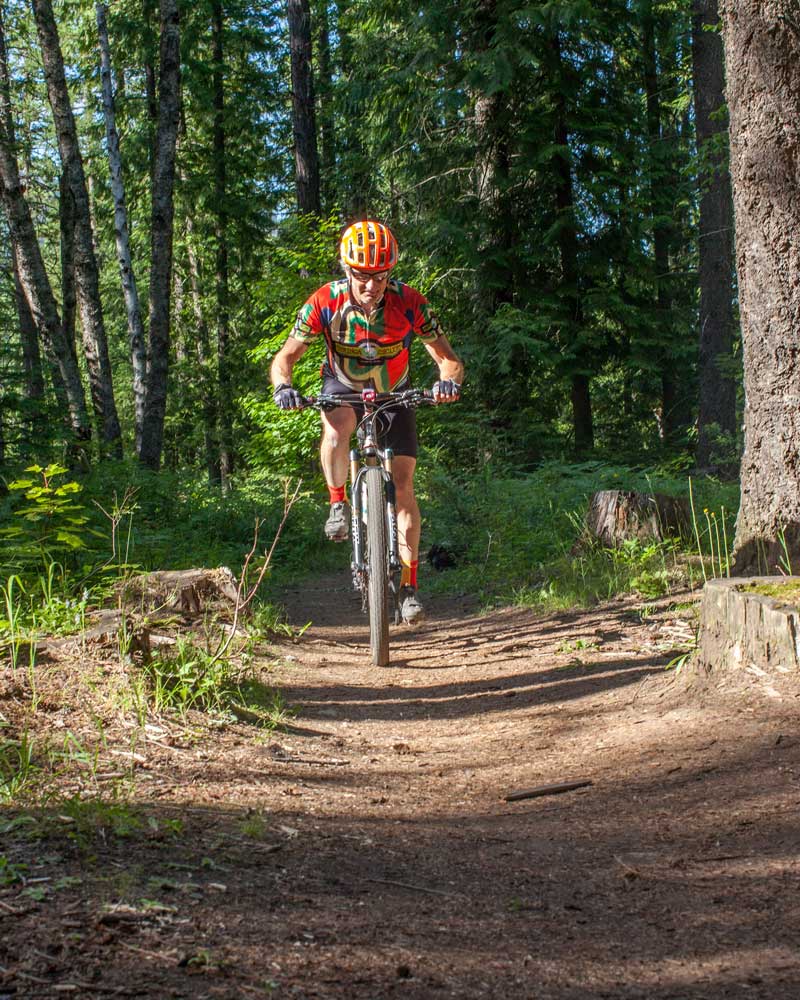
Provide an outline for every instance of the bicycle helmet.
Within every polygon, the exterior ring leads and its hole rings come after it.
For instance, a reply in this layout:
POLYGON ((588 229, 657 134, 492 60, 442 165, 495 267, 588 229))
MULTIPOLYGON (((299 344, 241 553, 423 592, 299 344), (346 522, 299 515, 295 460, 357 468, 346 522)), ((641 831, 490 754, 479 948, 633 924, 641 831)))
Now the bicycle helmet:
POLYGON ((398 251, 397 242, 388 227, 374 220, 363 220, 351 224, 343 233, 340 244, 340 256, 342 264, 364 272, 385 272, 394 267, 397 261, 398 251))

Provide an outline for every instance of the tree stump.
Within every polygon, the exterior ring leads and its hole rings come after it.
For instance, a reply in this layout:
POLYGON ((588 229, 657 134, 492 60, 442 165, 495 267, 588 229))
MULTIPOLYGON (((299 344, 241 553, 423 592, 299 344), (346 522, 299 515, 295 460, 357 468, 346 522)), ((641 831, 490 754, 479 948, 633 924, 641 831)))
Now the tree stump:
POLYGON ((586 532, 606 548, 619 548, 625 541, 633 539, 659 541, 687 532, 690 522, 688 503, 683 499, 662 494, 615 490, 597 492, 592 495, 586 520, 586 532))
POLYGON ((140 575, 121 582, 118 588, 118 593, 124 606, 143 612, 178 612, 186 616, 196 617, 211 609, 217 610, 222 606, 229 609, 236 605, 238 584, 233 574, 226 566, 213 569, 191 569, 179 571, 160 571, 140 575))
POLYGON ((800 577, 752 577, 709 580, 704 587, 701 606, 701 628, 698 659, 707 672, 745 678, 749 675, 773 686, 775 681, 781 679, 800 681, 800 577))

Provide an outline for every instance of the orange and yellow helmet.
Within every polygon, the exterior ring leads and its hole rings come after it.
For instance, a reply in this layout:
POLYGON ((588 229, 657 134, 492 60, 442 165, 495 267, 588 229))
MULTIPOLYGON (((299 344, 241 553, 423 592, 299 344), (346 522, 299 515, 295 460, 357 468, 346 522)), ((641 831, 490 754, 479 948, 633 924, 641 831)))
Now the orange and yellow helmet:
POLYGON ((397 261, 398 249, 396 240, 389 228, 383 224, 374 220, 363 220, 351 224, 343 233, 340 244, 340 256, 342 264, 364 272, 385 272, 394 267, 397 261))

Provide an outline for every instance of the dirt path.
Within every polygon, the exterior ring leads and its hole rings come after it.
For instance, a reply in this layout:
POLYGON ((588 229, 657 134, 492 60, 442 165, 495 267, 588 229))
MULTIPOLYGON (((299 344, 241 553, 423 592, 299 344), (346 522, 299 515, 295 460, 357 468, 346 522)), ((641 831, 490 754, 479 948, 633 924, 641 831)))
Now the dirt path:
POLYGON ((293 622, 315 621, 300 643, 282 646, 273 677, 300 711, 294 731, 264 740, 245 725, 228 728, 212 741, 152 737, 136 790, 153 834, 61 851, 54 862, 52 838, 36 842, 30 873, 79 880, 43 901, 24 900, 18 887, 1 891, 0 998, 64 996, 380 998, 721 998, 795 998, 800 990, 800 836, 797 821, 800 739, 794 700, 722 702, 663 669, 691 629, 674 599, 646 606, 623 600, 588 612, 541 616, 515 608, 477 616, 464 601, 434 602, 429 622, 393 632, 393 665, 385 670, 368 666, 365 627, 346 581, 336 578, 285 595, 293 622), (508 792, 572 779, 592 781, 591 786, 556 796, 507 803, 508 792))

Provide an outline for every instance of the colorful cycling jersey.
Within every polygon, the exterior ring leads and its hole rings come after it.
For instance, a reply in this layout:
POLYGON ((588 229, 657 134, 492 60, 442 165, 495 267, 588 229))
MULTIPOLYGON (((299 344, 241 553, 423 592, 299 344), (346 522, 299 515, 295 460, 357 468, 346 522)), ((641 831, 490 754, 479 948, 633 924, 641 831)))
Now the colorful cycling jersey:
POLYGON ((435 341, 442 332, 435 314, 425 297, 414 289, 394 279, 390 279, 381 302, 369 317, 350 297, 347 278, 343 278, 321 287, 307 301, 300 310, 290 336, 305 343, 310 343, 322 334, 326 340, 328 366, 339 381, 354 389, 373 388, 379 391, 391 391, 409 377, 410 348, 415 335, 425 342, 435 341))

